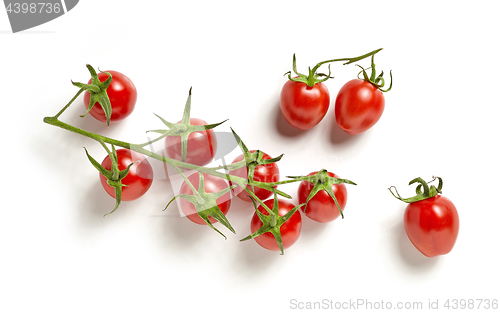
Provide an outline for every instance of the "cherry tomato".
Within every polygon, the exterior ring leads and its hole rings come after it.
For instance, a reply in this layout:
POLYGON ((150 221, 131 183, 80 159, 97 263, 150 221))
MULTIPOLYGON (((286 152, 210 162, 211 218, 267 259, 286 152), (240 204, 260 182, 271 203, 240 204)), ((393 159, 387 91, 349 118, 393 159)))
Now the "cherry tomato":
MULTIPOLYGON (((187 152, 185 162, 199 166, 203 166, 211 162, 217 150, 217 141, 215 132, 211 129, 204 131, 196 131, 189 134, 187 144, 187 152)), ((166 136, 165 141, 166 153, 169 158, 181 161, 182 157, 181 136, 166 136)), ((191 125, 209 125, 204 121, 197 118, 190 118, 191 125)))
POLYGON ((330 101, 329 91, 323 83, 319 82, 310 87, 305 83, 288 80, 284 85, 281 91, 280 102, 281 111, 286 120, 294 127, 304 130, 310 129, 316 125, 323 119, 327 112, 329 107, 330 101))
MULTIPOLYGON (((126 169, 131 163, 136 162, 135 164, 130 167, 129 172, 121 181, 121 183, 128 186, 122 188, 121 200, 126 201, 134 200, 144 195, 148 191, 152 184, 153 180, 153 171, 151 165, 144 155, 135 152, 127 149, 116 149, 117 156, 118 168, 120 171, 126 169)), ((107 193, 115 199, 115 190, 107 182, 107 178, 100 173, 100 180, 102 185, 107 193)), ((111 160, 108 154, 101 164, 106 170, 111 170, 111 160)))
MULTIPOLYGON (((305 213, 305 215, 315 221, 323 223, 331 222, 340 216, 339 210, 335 202, 328 193, 326 190, 320 190, 317 194, 310 199, 307 205, 301 208, 305 213)), ((347 202, 347 190, 344 184, 333 184, 332 189, 340 207, 343 211, 347 202)), ((314 186, 313 184, 307 181, 302 181, 299 186, 298 191, 298 199, 299 203, 305 203, 310 193, 314 186)), ((334 173, 328 172, 328 176, 337 178, 341 178, 334 173)), ((312 172, 307 176, 312 176, 318 172, 312 172)))
POLYGON ((383 94, 374 84, 360 79, 353 79, 345 84, 340 90, 337 96, 335 104, 335 116, 337 124, 340 128, 349 134, 354 135, 359 134, 367 130, 377 123, 381 117, 384 110, 385 102, 383 94))
MULTIPOLYGON (((106 89, 112 108, 112 113, 110 118, 110 122, 115 122, 123 120, 133 112, 137 98, 137 91, 135 86, 131 80, 128 77, 121 73, 116 71, 105 71, 110 73, 112 77, 111 85, 106 89)), ((104 111, 98 101, 89 112, 93 117, 102 122, 107 122, 107 121, 104 111)), ((84 94, 84 105, 87 110, 89 106, 90 95, 87 90, 84 94)), ((100 81, 103 82, 109 77, 106 73, 101 72, 97 74, 100 81)), ((89 79, 89 84, 92 82, 89 79)))
MULTIPOLYGON (((299 211, 296 211, 280 228, 281 238, 282 236, 283 250, 293 245, 298 239, 300 234, 302 223, 302 219, 299 211)), ((266 249, 276 251, 280 250, 275 238, 271 232, 267 232, 253 239, 261 246, 266 249)), ((292 203, 286 200, 280 199, 278 200, 279 208, 279 216, 284 216, 295 207, 292 203)), ((252 218, 250 227, 252 233, 256 232, 263 224, 255 212, 252 218)), ((274 203, 274 199, 269 199, 264 202, 265 205, 272 210, 274 203)), ((257 209, 265 215, 270 215, 261 205, 257 209)))
MULTIPOLYGON (((267 183, 278 182, 280 177, 279 170, 277 163, 273 163, 269 164, 262 164, 255 167, 253 179, 255 181, 267 183)), ((254 193, 259 199, 264 200, 270 197, 274 192, 258 187, 254 187, 254 193)), ((238 186, 233 189, 234 194, 235 194, 241 199, 248 202, 253 201, 248 197, 248 193, 239 186, 238 186)), ((232 175, 244 178, 248 178, 248 167, 242 167, 242 168, 228 172, 232 175)), ((232 163, 236 163, 245 159, 243 154, 234 159, 232 163)), ((272 159, 269 155, 263 152, 263 159, 272 159)), ((251 153, 257 152, 256 150, 252 150, 251 153)))
POLYGON ((404 226, 409 239, 418 250, 427 257, 432 257, 449 253, 452 249, 456 241, 459 230, 459 218, 455 205, 447 198, 437 194, 436 196, 408 204, 405 211, 404 218, 404 226))
MULTIPOLYGON (((227 182, 223 179, 207 174, 203 174, 204 180, 204 189, 206 193, 216 193, 229 187, 227 182)), ((197 213, 195 206, 190 201, 180 198, 180 206, 183 213, 194 223, 202 225, 206 225, 206 223, 197 213)), ((231 203, 230 193, 228 192, 216 200, 216 204, 225 216, 229 210, 231 203)), ((194 173, 188 177, 188 179, 196 190, 199 190, 199 173, 194 173)), ((181 194, 193 195, 193 191, 186 182, 183 182, 181 186, 180 193, 181 194)), ((210 216, 209 219, 212 224, 218 222, 210 216)))

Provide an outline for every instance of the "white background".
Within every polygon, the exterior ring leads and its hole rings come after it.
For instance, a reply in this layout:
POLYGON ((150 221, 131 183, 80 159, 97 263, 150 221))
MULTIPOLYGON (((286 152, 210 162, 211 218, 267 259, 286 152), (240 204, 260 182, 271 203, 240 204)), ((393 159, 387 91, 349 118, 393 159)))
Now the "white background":
MULTIPOLYGON (((498 1, 421 1, 412 3, 400 1, 251 1, 108 1, 86 0, 60 18, 21 33, 12 34, 6 12, 0 12, 0 80, 2 111, 2 206, 0 216, 0 312, 170 312, 211 310, 220 312, 295 311, 290 303, 322 301, 344 302, 364 300, 380 306, 382 302, 422 302, 424 312, 431 300, 443 305, 447 299, 500 299, 498 246, 500 210, 498 201, 499 153, 498 145, 499 87, 498 1), (127 120, 108 128, 89 117, 78 118, 84 111, 82 97, 60 118, 64 121, 103 135, 134 142, 147 140, 145 131, 162 127, 153 112, 173 122, 180 120, 189 88, 193 86, 193 115, 212 123, 230 119, 218 129, 225 132, 232 126, 251 149, 260 149, 274 156, 286 154, 279 164, 282 178, 325 168, 359 184, 348 188, 349 197, 344 219, 323 226, 304 218, 301 238, 283 255, 263 249, 253 241, 238 242, 248 234, 253 207, 235 198, 228 217, 237 231, 236 236, 221 228, 229 239, 178 216, 176 207, 161 211, 174 194, 170 183, 161 177, 161 166, 155 165, 159 175, 148 194, 135 202, 123 203, 116 213, 103 218, 115 203, 101 188, 97 173, 85 157, 83 146, 99 161, 106 152, 94 141, 43 123, 43 117, 56 114, 78 90, 70 81, 88 81, 87 63, 104 70, 120 70, 133 80, 140 94, 135 112, 127 120), (333 104, 322 123, 308 132, 296 131, 286 124, 279 112, 279 94, 296 52, 299 71, 331 58, 353 57, 383 47, 375 59, 378 69, 393 70, 394 89, 385 95, 387 108, 378 124, 363 135, 349 137, 335 126, 333 104), (451 254, 429 259, 420 254, 407 239, 402 222, 405 204, 393 198, 386 188, 395 184, 403 196, 413 196, 414 188, 406 184, 417 176, 430 180, 434 174, 444 178, 443 194, 454 202, 460 214, 460 234, 451 254)), ((332 65, 334 79, 327 82, 333 102, 340 87, 359 73, 356 65, 332 65)), ((297 183, 281 188, 295 197, 297 183)), ((236 149, 226 158, 229 163, 239 153, 236 149)), ((368 59, 358 64, 370 66, 368 59)))

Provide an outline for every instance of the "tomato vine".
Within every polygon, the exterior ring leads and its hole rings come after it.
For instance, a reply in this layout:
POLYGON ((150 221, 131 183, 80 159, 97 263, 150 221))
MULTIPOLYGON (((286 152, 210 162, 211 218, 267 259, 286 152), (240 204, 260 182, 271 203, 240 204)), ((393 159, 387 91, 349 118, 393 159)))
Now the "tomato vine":
MULTIPOLYGON (((85 148, 85 152, 90 162, 103 176, 109 186, 114 187, 115 207, 107 215, 116 211, 122 201, 122 188, 127 186, 121 182, 128 175, 133 163, 129 164, 125 169, 119 170, 116 147, 121 147, 160 161, 174 168, 182 177, 193 194, 178 194, 166 205, 165 210, 176 198, 181 198, 193 204, 199 217, 209 226, 225 238, 225 235, 214 226, 210 219, 219 222, 233 233, 236 233, 228 220, 217 206, 216 200, 235 188, 241 188, 252 201, 255 207, 256 213, 263 225, 259 230, 242 239, 242 241, 257 237, 266 232, 272 233, 282 254, 284 249, 280 233, 280 229, 294 213, 307 204, 303 203, 298 205, 281 217, 278 208, 278 195, 291 200, 291 196, 279 189, 281 185, 297 182, 314 180, 317 184, 323 178, 322 190, 331 191, 331 184, 354 183, 349 180, 334 178, 325 178, 324 174, 325 170, 320 171, 322 176, 296 176, 283 180, 264 182, 254 179, 254 172, 257 167, 271 165, 280 161, 282 156, 264 158, 264 152, 257 150, 250 151, 235 131, 231 128, 232 133, 239 147, 243 153, 243 159, 228 165, 209 167, 186 162, 188 138, 191 133, 210 130, 227 121, 204 125, 193 125, 190 120, 192 89, 190 89, 181 121, 176 125, 155 114, 168 129, 166 130, 157 129, 149 131, 159 135, 155 138, 143 143, 132 143, 112 138, 85 130, 64 122, 60 118, 83 91, 90 91, 93 95, 91 102, 101 101, 106 104, 105 112, 108 119, 108 127, 112 108, 106 98, 106 88, 112 81, 111 74, 103 84, 97 80, 96 73, 91 66, 87 65, 92 77, 91 84, 72 83, 80 88, 76 95, 54 116, 47 116, 42 120, 47 124, 58 127, 99 142, 106 151, 111 162, 111 169, 106 169, 93 158, 85 148), (168 157, 151 151, 145 148, 168 136, 180 136, 181 141, 182 159, 177 159, 168 157), (210 175, 228 181, 230 186, 218 192, 211 193, 206 191, 203 183, 210 175), (275 204, 270 206, 256 195, 256 188, 268 190, 274 195, 275 204), (191 169, 198 173, 199 187, 195 188, 184 172, 191 169), (245 167, 248 171, 247 177, 233 176, 231 172, 245 167)), ((341 210, 333 192, 327 192, 333 199, 339 210, 341 210)), ((357 58, 329 60, 334 61, 345 60, 352 63, 357 58)), ((319 190, 319 186, 312 191, 308 201, 319 190)), ((372 55, 380 49, 358 58, 360 59, 372 55)), ((328 61, 317 64, 314 70, 323 64, 328 61)), ((86 116, 91 107, 82 116, 86 116)), ((296 70, 294 57, 294 71, 296 70)))

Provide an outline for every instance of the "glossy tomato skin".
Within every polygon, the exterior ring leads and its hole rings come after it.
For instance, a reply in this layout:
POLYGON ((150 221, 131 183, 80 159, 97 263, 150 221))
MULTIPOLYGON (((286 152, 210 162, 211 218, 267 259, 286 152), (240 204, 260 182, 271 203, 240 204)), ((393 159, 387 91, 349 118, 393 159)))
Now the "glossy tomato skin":
POLYGON ((417 249, 423 254, 428 257, 433 257, 449 253, 452 249, 456 241, 459 230, 459 217, 455 206, 449 199, 440 195, 438 195, 427 199, 411 203, 407 206, 404 216, 404 224, 405 230, 410 240, 417 249))
MULTIPOLYGON (((257 181, 266 183, 279 182, 280 176, 279 169, 277 163, 270 163, 272 164, 260 165, 256 166, 254 172, 254 181, 257 181)), ((254 187, 254 192, 257 197, 262 200, 269 198, 274 192, 258 187, 254 187)), ((233 190, 234 194, 235 194, 241 199, 248 202, 252 202, 247 192, 237 185, 233 190)), ((242 168, 228 172, 232 175, 244 178, 248 178, 248 167, 242 167, 242 168)), ((232 163, 236 163, 245 159, 243 154, 234 159, 232 163)), ((263 159, 272 159, 269 155, 263 152, 263 159)), ((251 153, 253 153, 257 150, 252 150, 251 153)))
MULTIPOLYGON (((280 232, 282 237, 283 249, 286 249, 293 245, 298 239, 300 235, 302 223, 302 218, 298 209, 280 228, 280 232)), ((276 251, 280 250, 275 238, 270 231, 254 238, 257 243, 264 248, 269 250, 276 251)), ((278 199, 279 207, 279 216, 283 216, 293 209, 294 205, 290 202, 282 199, 278 199)), ((259 229, 263 225, 258 216, 255 212, 251 221, 251 233, 253 233, 259 229)), ((274 199, 269 199, 264 202, 271 210, 274 204, 274 199)), ((270 215, 261 205, 257 209, 265 215, 270 215)))
MULTIPOLYGON (((229 187, 227 182, 223 179, 207 174, 203 174, 204 180, 204 188, 207 193, 215 193, 229 187)), ((193 222, 200 225, 206 225, 205 221, 198 216, 195 206, 190 202, 184 199, 180 198, 180 206, 183 213, 193 222)), ((217 199, 216 204, 224 215, 226 215, 230 208, 231 202, 230 193, 228 192, 217 199)), ((196 190, 199 190, 199 173, 194 173, 189 176, 188 179, 196 190)), ((187 183, 184 181, 181 186, 180 193, 181 194, 193 195, 193 192, 187 183)), ((212 224, 218 222, 211 217, 208 218, 212 224)))
POLYGON ((330 96, 327 88, 322 82, 316 83, 313 87, 309 87, 306 83, 288 80, 284 85, 281 91, 280 102, 280 109, 285 119, 293 126, 302 130, 307 130, 318 124, 324 117, 328 110, 330 102, 330 96))
POLYGON ((345 84, 339 91, 335 104, 335 116, 337 124, 340 128, 349 134, 353 135, 357 135, 367 130, 377 123, 381 117, 383 113, 385 105, 385 100, 382 92, 376 86, 369 82, 359 79, 353 79, 345 84))
MULTIPOLYGON (((215 133, 212 129, 204 131, 196 131, 189 134, 187 146, 187 152, 185 162, 188 163, 200 166, 204 166, 212 161, 217 150, 217 141, 215 133)), ((182 161, 182 157, 181 136, 167 136, 165 139, 165 144, 167 156, 172 159, 182 161)), ((190 121, 191 125, 207 125, 206 121, 196 118, 191 118, 190 121)))
MULTIPOLYGON (((112 109, 112 113, 110 118, 110 122, 117 122, 122 120, 129 116, 134 110, 137 99, 137 91, 135 86, 131 80, 128 77, 121 73, 116 71, 105 71, 111 73, 112 77, 112 81, 107 90, 108 97, 109 97, 112 109)), ((102 122, 107 122, 105 114, 100 104, 97 102, 89 112, 93 117, 102 122)), ((89 91, 84 93, 84 104, 86 109, 88 109, 90 97, 89 91)), ((107 74, 101 72, 97 74, 100 81, 103 82, 108 78, 107 74)), ((92 82, 89 79, 89 84, 92 82)))
MULTIPOLYGON (((121 183, 128 186, 122 188, 121 201, 132 201, 144 195, 148 191, 152 184, 153 180, 153 171, 151 165, 144 155, 135 152, 127 149, 118 149, 116 151, 117 155, 118 167, 120 171, 126 169, 130 163, 136 162, 130 169, 126 177, 121 180, 121 183)), ((107 193, 115 199, 115 192, 113 187, 109 186, 105 177, 100 172, 100 180, 102 185, 107 193)), ((111 170, 111 160, 108 154, 101 164, 106 170, 111 170)))
MULTIPOLYGON (((336 219, 341 215, 335 202, 325 190, 320 190, 314 197, 310 199, 307 205, 301 208, 306 216, 315 221, 322 223, 330 222, 336 219)), ((333 184, 332 189, 342 211, 345 209, 347 201, 347 190, 344 184, 333 184)), ((305 203, 310 193, 314 186, 312 183, 306 181, 302 181, 299 186, 298 191, 298 199, 300 204, 305 203)), ((328 172, 328 176, 337 178, 341 178, 334 173, 328 172)), ((307 176, 312 176, 318 172, 312 172, 307 176)))

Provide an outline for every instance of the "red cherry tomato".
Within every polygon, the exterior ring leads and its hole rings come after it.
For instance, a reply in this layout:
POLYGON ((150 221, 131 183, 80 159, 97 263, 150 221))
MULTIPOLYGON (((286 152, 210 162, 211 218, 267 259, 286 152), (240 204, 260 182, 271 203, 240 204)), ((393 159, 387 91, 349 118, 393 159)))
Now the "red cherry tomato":
POLYGON ((304 130, 310 129, 316 125, 323 119, 327 112, 329 107, 330 101, 329 91, 323 83, 319 82, 310 87, 305 83, 288 80, 284 85, 281 92, 280 108, 283 115, 288 122, 295 127, 304 130))
MULTIPOLYGON (((198 131, 190 133, 187 142, 187 152, 185 162, 199 166, 203 166, 211 162, 217 150, 217 141, 215 133, 212 129, 204 131, 198 131)), ((182 157, 181 136, 167 136, 165 139, 166 153, 169 158, 181 161, 182 157)), ((190 121, 191 125, 207 125, 206 121, 196 118, 191 118, 190 121)))
MULTIPOLYGON (((118 168, 120 171, 126 169, 131 163, 136 162, 135 164, 131 166, 128 174, 121 181, 122 184, 127 185, 126 187, 122 187, 121 200, 126 201, 134 200, 144 195, 148 191, 152 184, 153 180, 153 171, 151 165, 144 155, 132 151, 127 149, 116 149, 117 156, 118 168)), ((107 179, 100 172, 100 180, 102 185, 107 193, 115 199, 115 189, 107 184, 107 179)), ((111 160, 108 154, 101 164, 106 170, 111 170, 111 160)))
MULTIPOLYGON (((301 208, 305 213, 305 215, 315 221, 323 223, 331 222, 340 216, 339 210, 335 202, 328 193, 326 190, 320 190, 317 194, 310 199, 307 205, 301 208)), ((342 211, 344 210, 347 202, 347 190, 344 184, 333 184, 332 189, 342 211)), ((298 191, 298 199, 299 203, 305 203, 310 193, 314 186, 312 183, 306 181, 302 181, 299 186, 298 191)), ((341 178, 334 173, 328 172, 328 176, 337 178, 341 178)), ((312 172, 307 176, 312 176, 318 172, 312 172)))
MULTIPOLYGON (((228 187, 228 183, 224 179, 203 173, 204 181, 204 189, 206 193, 216 193, 223 190, 228 187)), ((190 201, 180 198, 180 206, 183 213, 194 223, 202 225, 206 225, 205 221, 198 216, 195 206, 190 201)), ((225 216, 229 210, 231 204, 230 193, 228 192, 216 200, 216 204, 225 216)), ((188 179, 196 190, 199 190, 199 173, 194 173, 188 177, 188 179)), ((193 195, 193 191, 186 182, 183 182, 181 186, 180 193, 181 194, 193 195)), ((212 224, 218 222, 211 217, 208 218, 212 224)))
POLYGON ((426 199, 408 204, 404 216, 404 226, 409 239, 418 250, 427 257, 432 257, 449 253, 452 249, 456 241, 459 230, 459 218, 455 205, 447 198, 437 194, 436 196, 426 199))
MULTIPOLYGON (((300 212, 296 211, 280 228, 281 238, 282 236, 283 250, 293 245, 298 239, 300 234, 302 223, 300 212)), ((257 243, 264 248, 269 250, 278 251, 280 250, 275 238, 271 232, 267 232, 254 238, 257 243)), ((293 209, 294 205, 290 202, 282 199, 278 199, 279 209, 279 216, 283 216, 293 209)), ((252 233, 256 232, 263 224, 256 213, 253 214, 250 227, 252 233)), ((272 209, 274 204, 274 199, 269 199, 263 203, 271 209, 272 209)), ((265 215, 270 215, 261 205, 257 209, 265 215)))
POLYGON ((340 90, 337 96, 335 104, 335 116, 337 124, 340 128, 349 134, 355 135, 363 132, 375 125, 382 115, 384 110, 385 102, 383 94, 374 84, 360 79, 353 79, 345 84, 340 90))
MULTIPOLYGON (((278 182, 280 177, 279 170, 277 163, 273 163, 269 164, 262 164, 255 167, 253 179, 255 181, 267 183, 278 182)), ((254 193, 259 199, 264 200, 270 197, 274 192, 258 187, 254 187, 254 193)), ((248 202, 252 200, 248 197, 248 193, 239 186, 236 186, 233 190, 234 194, 235 194, 241 199, 248 202)), ((232 175, 244 178, 248 178, 248 167, 242 167, 242 168, 228 172, 232 175)), ((234 159, 232 163, 236 163, 245 159, 243 154, 234 159)), ((263 152, 263 159, 272 159, 269 155, 263 152)), ((253 153, 257 150, 252 150, 251 153, 253 153)))
MULTIPOLYGON (((123 120, 133 112, 137 98, 137 91, 135 86, 129 78, 120 72, 112 71, 105 71, 111 73, 112 79, 111 83, 107 89, 107 93, 111 103, 112 111, 110 122, 115 122, 123 120)), ((98 101, 89 112, 93 117, 102 122, 107 122, 107 121, 104 111, 98 101)), ((89 106, 90 95, 87 90, 84 94, 84 105, 87 110, 89 106)), ((97 74, 100 81, 103 82, 108 78, 107 74, 101 72, 97 74)), ((89 79, 89 84, 92 82, 89 79)))

